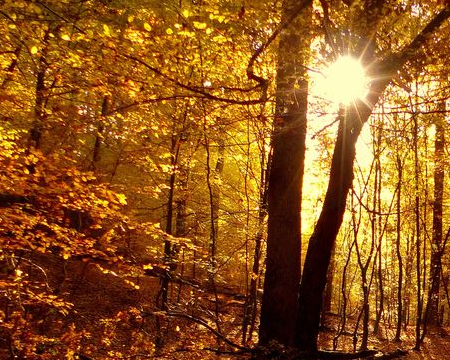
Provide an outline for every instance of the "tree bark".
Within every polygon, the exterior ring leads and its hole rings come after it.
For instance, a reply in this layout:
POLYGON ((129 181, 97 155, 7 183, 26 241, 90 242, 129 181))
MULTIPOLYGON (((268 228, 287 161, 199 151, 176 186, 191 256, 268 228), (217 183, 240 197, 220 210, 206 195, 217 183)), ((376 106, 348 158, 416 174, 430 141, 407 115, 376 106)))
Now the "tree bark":
POLYGON ((417 288, 416 298, 417 304, 415 331, 415 348, 417 351, 420 347, 421 341, 422 310, 423 310, 423 299, 421 281, 421 262, 422 264, 421 257, 422 257, 421 250, 421 237, 420 214, 419 180, 420 174, 418 154, 418 126, 417 113, 412 116, 414 121, 413 132, 413 140, 414 162, 415 184, 415 199, 414 210, 415 222, 416 266, 417 288))
MULTIPOLYGON (((277 95, 275 121, 275 128, 272 140, 273 153, 270 168, 268 191, 268 230, 266 268, 259 334, 260 345, 268 345, 272 340, 286 346, 293 346, 295 327, 295 316, 301 271, 301 209, 302 187, 304 170, 308 84, 304 65, 309 51, 309 35, 304 36, 311 17, 311 10, 309 6, 281 35, 278 53, 277 88, 277 95)), ((298 1, 286 0, 283 5, 283 19, 289 18, 298 1)))
POLYGON ((398 263, 398 268, 397 295, 397 323, 396 330, 395 341, 400 341, 401 337, 401 329, 403 314, 402 290, 403 280, 403 260, 401 252, 401 199, 402 191, 401 193, 402 175, 403 165, 399 155, 397 155, 397 171, 398 175, 397 192, 397 198, 396 207, 397 211, 396 228, 396 252, 398 263))
POLYGON ((41 146, 42 135, 46 117, 46 112, 45 107, 48 88, 46 88, 45 79, 47 70, 49 66, 47 61, 47 57, 49 50, 50 29, 47 28, 43 40, 44 46, 41 51, 41 54, 38 61, 38 67, 36 76, 35 99, 33 119, 33 124, 29 131, 29 140, 28 149, 32 148, 39 149, 41 146))
POLYGON ((264 238, 265 219, 267 215, 267 181, 268 169, 266 166, 266 155, 264 149, 261 158, 260 188, 259 197, 259 205, 257 231, 255 238, 255 245, 252 269, 249 291, 244 309, 243 324, 243 342, 244 346, 248 341, 251 341, 256 322, 258 306, 258 287, 260 284, 260 276, 261 270, 260 268, 263 238, 264 238))
POLYGON ((296 345, 300 350, 316 352, 321 308, 321 298, 326 282, 327 271, 330 261, 333 246, 344 216, 347 196, 353 180, 353 163, 356 155, 355 145, 363 124, 370 116, 371 110, 364 103, 360 102, 353 107, 349 108, 340 118, 337 138, 332 160, 330 178, 322 210, 315 228, 309 242, 300 288, 296 335, 296 345))
POLYGON ((103 140, 104 122, 110 111, 111 105, 111 97, 109 94, 105 94, 103 98, 100 118, 98 119, 97 126, 97 131, 95 136, 95 140, 93 150, 91 162, 90 166, 90 170, 97 170, 100 160, 100 153, 102 141, 103 140))
MULTIPOLYGON (((445 142, 445 119, 439 114, 435 121, 435 143, 434 156, 435 160, 434 165, 434 191, 433 214, 433 228, 432 239, 431 260, 430 279, 431 287, 430 291, 431 293, 429 297, 430 301, 427 307, 427 316, 428 324, 435 326, 439 325, 439 297, 440 289, 441 255, 441 247, 443 232, 443 220, 442 222, 443 210, 444 176, 445 176, 444 164, 445 142)), ((445 112, 445 101, 439 104, 439 110, 445 112)))

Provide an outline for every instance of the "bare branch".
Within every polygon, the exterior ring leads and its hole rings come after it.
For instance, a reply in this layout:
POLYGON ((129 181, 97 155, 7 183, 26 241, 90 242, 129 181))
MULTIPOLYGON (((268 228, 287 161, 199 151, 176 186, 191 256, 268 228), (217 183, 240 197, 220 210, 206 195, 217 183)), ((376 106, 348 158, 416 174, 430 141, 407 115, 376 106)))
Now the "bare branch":
MULTIPOLYGON (((142 60, 134 56, 130 55, 121 55, 126 58, 134 61, 142 65, 148 69, 152 71, 161 77, 176 85, 185 90, 201 95, 205 98, 231 104, 240 105, 253 105, 263 103, 267 100, 264 98, 245 100, 239 100, 227 98, 223 98, 209 93, 198 87, 187 85, 175 79, 164 73, 160 70, 156 68, 142 60)), ((248 91, 244 89, 240 91, 248 91)))
POLYGON ((35 1, 47 10, 65 22, 73 26, 75 29, 84 34, 87 34, 73 22, 67 19, 49 7, 49 6, 38 0, 35 1))

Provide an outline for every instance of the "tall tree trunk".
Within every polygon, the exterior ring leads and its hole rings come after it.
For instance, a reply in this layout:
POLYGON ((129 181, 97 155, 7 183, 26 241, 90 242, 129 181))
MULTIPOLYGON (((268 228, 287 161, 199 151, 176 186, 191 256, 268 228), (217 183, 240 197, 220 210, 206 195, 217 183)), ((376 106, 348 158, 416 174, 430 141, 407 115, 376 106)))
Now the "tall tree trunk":
MULTIPOLYGON (((410 321, 411 306, 412 290, 412 280, 413 280, 411 276, 406 276, 405 280, 404 291, 404 296, 402 320, 403 322, 404 330, 407 330, 407 326, 409 325, 410 321)), ((412 274, 413 269, 414 265, 414 232, 409 236, 407 236, 406 245, 406 255, 405 274, 412 274)))
POLYGON ((378 130, 379 131, 376 142, 375 157, 375 173, 376 183, 374 191, 374 215, 373 213, 374 231, 373 236, 377 238, 376 256, 377 274, 376 278, 377 290, 377 299, 378 297, 376 312, 376 316, 374 324, 373 333, 379 335, 379 328, 384 308, 384 291, 383 282, 382 259, 382 245, 383 233, 381 221, 382 221, 381 215, 381 181, 382 179, 380 155, 383 125, 381 125, 378 130))
MULTIPOLYGON (((187 231, 186 222, 186 198, 188 178, 187 174, 189 170, 187 167, 183 178, 180 182, 180 188, 182 189, 183 193, 182 197, 176 202, 176 229, 175 233, 176 237, 182 237, 186 236, 187 231)), ((182 256, 181 263, 180 276, 183 277, 185 272, 185 256, 184 249, 183 247, 181 258, 182 256)), ((182 282, 180 282, 178 286, 177 297, 177 303, 179 303, 181 298, 182 282)), ((181 251, 179 246, 174 247, 172 251, 174 257, 181 251)), ((175 272, 177 263, 174 260, 172 268, 175 272)))
MULTIPOLYGON (((363 332, 361 340, 360 350, 363 351, 367 350, 368 345, 370 312, 370 306, 369 299, 371 283, 368 278, 368 270, 372 261, 372 259, 376 241, 375 236, 375 211, 373 212, 371 221, 372 225, 372 234, 370 242, 370 249, 367 255, 365 262, 363 262, 361 253, 359 247, 357 235, 357 231, 359 231, 360 221, 360 218, 357 226, 355 220, 355 216, 352 211, 352 222, 355 235, 355 239, 354 239, 358 265, 361 272, 361 287, 363 294, 363 302, 361 312, 358 319, 362 317, 362 324, 363 332)), ((378 171, 375 171, 374 185, 375 184, 374 190, 373 207, 375 209, 377 198, 378 171)), ((356 335, 359 325, 359 320, 358 320, 354 332, 354 336, 356 339, 356 335)), ((361 218, 361 211, 359 211, 360 216, 361 218)), ((353 203, 353 196, 352 201, 353 203)))
POLYGON ((340 336, 346 331, 347 313, 347 304, 348 300, 347 291, 347 271, 351 258, 353 248, 356 243, 356 238, 354 238, 349 248, 346 261, 343 270, 340 290, 342 295, 342 304, 339 310, 340 320, 337 331, 333 339, 333 350, 336 350, 338 346, 338 341, 340 336))
MULTIPOLYGON (((432 236, 431 259, 430 280, 431 286, 430 291, 429 302, 427 306, 427 319, 429 324, 435 326, 439 325, 439 302, 440 284, 441 262, 441 247, 443 232, 443 218, 442 220, 443 211, 444 176, 445 176, 444 164, 445 144, 445 119, 442 115, 438 114, 435 121, 434 175, 434 191, 433 214, 433 231, 432 236)), ((445 113, 445 102, 440 102, 438 110, 445 113)))
MULTIPOLYGON (((290 25, 281 35, 278 52, 277 91, 275 126, 272 141, 273 153, 270 168, 268 191, 268 230, 266 268, 259 334, 260 343, 266 345, 272 340, 286 346, 293 345, 295 329, 295 316, 301 272, 301 204, 304 167, 307 118, 306 119, 308 87, 305 67, 309 46, 309 35, 304 36, 311 18, 311 7, 307 7, 290 25)), ((283 4, 283 19, 288 18, 297 4, 296 0, 286 0, 283 4)))
MULTIPOLYGON (((209 196, 210 208, 210 228, 209 251, 208 278, 208 286, 215 296, 215 321, 218 333, 221 333, 221 326, 218 294, 215 279, 217 268, 217 245, 219 225, 220 195, 220 185, 225 159, 225 140, 219 134, 218 143, 218 155, 216 164, 214 170, 211 169, 211 160, 210 145, 205 133, 205 138, 207 161, 207 178, 206 178, 209 196)), ((218 337, 217 339, 218 343, 220 340, 218 337)))
POLYGON ((310 352, 316 352, 320 318, 322 293, 325 287, 327 272, 330 261, 333 246, 344 216, 347 196, 353 180, 353 165, 356 153, 355 146, 363 124, 370 117, 371 110, 363 102, 359 102, 354 107, 348 108, 346 112, 340 116, 336 143, 332 158, 330 178, 326 195, 320 216, 310 239, 305 261, 299 295, 299 303, 296 334, 296 345, 299 349, 310 352))
POLYGON ((44 47, 42 48, 38 63, 38 67, 36 76, 35 99, 33 119, 33 123, 29 133, 29 141, 28 148, 32 148, 39 149, 41 146, 42 134, 46 116, 45 106, 47 94, 46 93, 45 77, 49 66, 47 62, 47 57, 49 50, 50 29, 48 28, 45 33, 43 39, 44 47))
MULTIPOLYGON (((172 135, 171 156, 171 171, 169 179, 169 190, 167 204, 166 223, 165 232, 169 237, 173 232, 174 202, 173 200, 175 191, 176 169, 177 168, 181 143, 179 135, 172 135)), ((160 291, 158 295, 158 309, 165 311, 168 309, 168 290, 171 276, 170 273, 173 260, 173 245, 168 237, 164 241, 164 263, 166 267, 163 277, 162 276, 160 291)))
POLYGON ((421 337, 422 313, 423 304, 421 268, 422 261, 421 250, 421 237, 420 214, 420 197, 419 190, 420 192, 419 183, 420 173, 418 151, 418 123, 417 114, 413 114, 414 125, 413 123, 413 140, 414 162, 415 184, 415 202, 414 206, 415 218, 416 253, 416 265, 417 287, 417 305, 415 331, 415 349, 420 349, 421 337))
POLYGON ((214 280, 217 264, 217 260, 216 256, 217 248, 220 202, 220 184, 224 166, 225 154, 225 141, 219 136, 217 147, 217 161, 213 170, 211 166, 211 152, 209 140, 205 138, 207 162, 207 179, 206 177, 209 197, 210 217, 209 221, 210 225, 209 254, 208 275, 208 281, 211 288, 215 288, 214 280))
POLYGON ((269 170, 266 166, 266 164, 270 163, 270 154, 267 163, 266 161, 265 145, 262 147, 261 162, 260 184, 259 195, 259 208, 258 215, 257 232, 255 238, 255 245, 252 269, 249 291, 244 309, 243 324, 243 345, 252 340, 253 332, 255 327, 257 314, 258 304, 257 297, 258 286, 260 283, 260 268, 262 247, 262 243, 264 235, 265 219, 267 215, 267 177, 269 170))
POLYGON ((397 323, 396 330, 395 341, 400 341, 401 337, 401 329, 403 314, 402 288, 403 280, 403 261, 401 251, 401 195, 402 173, 403 167, 402 162, 399 155, 397 155, 397 172, 398 176, 397 189, 397 197, 396 208, 397 212, 396 227, 396 252, 398 264, 398 271, 397 294, 397 323))
MULTIPOLYGON (((400 53, 390 55, 382 61, 375 61, 373 50, 375 46, 361 46, 365 64, 371 62, 370 71, 373 76, 368 95, 364 101, 357 100, 340 119, 335 147, 332 158, 329 183, 321 213, 309 242, 299 291, 297 315, 294 337, 294 344, 297 348, 313 355, 317 354, 317 339, 319 327, 323 291, 326 283, 326 277, 333 246, 343 220, 347 196, 353 180, 353 165, 355 157, 355 146, 363 125, 368 119, 375 105, 394 75, 403 67, 406 62, 414 58, 417 52, 434 31, 446 20, 450 17, 450 3, 431 20, 409 45, 405 46, 400 53)), ((271 339, 289 345, 292 340, 292 315, 296 312, 291 300, 296 298, 297 283, 292 281, 294 275, 286 275, 287 270, 296 270, 298 245, 287 247, 294 238, 291 225, 298 229, 299 218, 293 216, 293 209, 299 208, 299 189, 291 192, 293 179, 298 180, 298 176, 291 176, 300 170, 293 166, 300 164, 303 170, 303 159, 298 163, 298 144, 290 144, 289 138, 283 138, 284 142, 279 144, 283 135, 295 133, 289 116, 283 116, 282 121, 290 126, 274 135, 274 156, 269 183, 269 224, 267 270, 260 331, 261 344, 267 344, 271 339), (293 250, 290 254, 296 261, 287 261, 289 254, 288 250, 293 250), (281 158, 280 154, 286 154, 291 161, 281 158), (290 202, 286 201, 286 193, 291 193, 290 202), (287 185, 283 190, 279 185, 287 185), (293 207, 292 202, 298 205, 293 207)), ((293 43, 288 47, 296 49, 293 43)), ((282 42, 279 49, 284 47, 282 42)), ((291 90, 288 94, 296 93, 291 90)))
MULTIPOLYGON (((326 283, 326 276, 334 243, 342 222, 345 211, 346 199, 353 180, 353 165, 355 157, 355 145, 363 125, 368 119, 374 106, 396 72, 403 67, 408 60, 412 59, 423 44, 440 25, 450 17, 450 4, 437 14, 402 52, 388 58, 384 61, 372 66, 371 71, 379 77, 373 78, 368 95, 365 101, 357 100, 340 120, 336 142, 331 165, 329 183, 321 213, 309 242, 303 272, 298 301, 299 301, 295 344, 297 348, 312 353, 317 353, 317 341, 320 319, 322 293, 326 283)), ((365 62, 374 58, 370 51, 364 54, 365 62)))

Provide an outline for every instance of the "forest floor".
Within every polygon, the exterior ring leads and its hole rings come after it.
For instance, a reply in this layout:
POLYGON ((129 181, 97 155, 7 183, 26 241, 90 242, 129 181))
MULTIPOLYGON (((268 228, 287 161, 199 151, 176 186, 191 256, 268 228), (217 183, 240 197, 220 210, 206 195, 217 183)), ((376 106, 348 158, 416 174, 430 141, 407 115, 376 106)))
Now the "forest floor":
MULTIPOLYGON (((404 360, 450 360, 450 329, 442 327, 428 330, 428 334, 421 346, 420 351, 414 350, 415 342, 415 327, 410 326, 402 330, 401 342, 394 341, 395 335, 395 327, 382 326, 378 335, 370 334, 369 339, 368 348, 376 350, 381 354, 393 353, 400 349, 408 352, 400 358, 404 360)), ((322 331, 319 336, 319 347, 327 350, 333 348, 333 342, 338 326, 339 319, 335 316, 328 316, 326 323, 326 331, 322 331)), ((339 350, 351 352, 353 348, 353 334, 347 334, 339 338, 338 346, 339 350)), ((354 328, 354 322, 350 319, 347 327, 352 332, 354 328)), ((358 337, 362 336, 359 332, 358 337)))
MULTIPOLYGON (((171 301, 179 305, 170 307, 169 312, 160 312, 155 306, 155 299, 159 289, 159 277, 145 276, 128 280, 107 271, 102 271, 94 265, 75 260, 68 261, 64 266, 58 258, 40 255, 31 260, 46 270, 49 288, 56 289, 65 300, 73 304, 69 313, 63 316, 53 311, 42 311, 42 308, 30 308, 28 316, 35 323, 34 331, 44 336, 58 338, 71 327, 79 334, 78 351, 89 359, 95 360, 118 359, 215 360, 238 359, 249 359, 248 355, 229 354, 237 348, 229 347, 210 330, 219 330, 222 336, 235 344, 241 344, 242 331, 243 297, 228 291, 214 294, 194 286, 173 284, 170 295, 171 301), (130 281, 140 286, 138 290, 130 281)), ((398 349, 407 350, 408 354, 401 358, 405 360, 450 360, 450 329, 441 328, 433 331, 426 339, 420 351, 413 351, 414 343, 414 331, 412 327, 403 332, 402 342, 393 342, 394 331, 386 326, 381 329, 380 336, 370 336, 369 347, 383 353, 393 352, 398 349)), ((319 347, 326 350, 333 349, 333 341, 339 321, 338 316, 328 316, 325 329, 320 335, 319 347)), ((352 351, 353 346, 351 333, 340 337, 337 347, 341 351, 352 351)), ((0 339, 0 359, 13 359, 6 343, 0 339)), ((350 319, 347 324, 348 332, 352 332, 355 323, 350 319)), ((55 356, 41 359, 63 359, 68 358, 55 356)), ((255 344, 250 342, 250 347, 255 344)))

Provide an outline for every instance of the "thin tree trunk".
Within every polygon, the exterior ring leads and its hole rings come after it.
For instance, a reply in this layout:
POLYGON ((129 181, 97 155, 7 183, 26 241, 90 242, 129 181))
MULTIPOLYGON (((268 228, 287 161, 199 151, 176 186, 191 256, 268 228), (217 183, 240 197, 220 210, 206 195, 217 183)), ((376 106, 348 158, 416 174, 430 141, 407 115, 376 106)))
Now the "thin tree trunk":
POLYGON ((397 320, 396 333, 394 341, 400 341, 401 337, 401 329, 403 314, 402 288, 403 280, 403 261, 401 251, 401 194, 402 174, 403 166, 399 155, 397 155, 397 172, 398 176, 397 191, 397 200, 396 207, 397 211, 396 228, 396 252, 398 264, 398 271, 397 294, 397 320))
POLYGON ((171 154, 171 171, 169 179, 169 188, 167 204, 166 223, 165 232, 167 236, 164 241, 164 263, 166 267, 164 271, 164 275, 161 281, 160 293, 158 295, 158 308, 163 311, 168 311, 168 291, 171 275, 170 275, 173 258, 173 254, 172 243, 168 237, 172 235, 173 229, 174 200, 176 173, 181 143, 179 136, 174 134, 172 137, 171 154))
MULTIPOLYGON (((430 301, 427 307, 427 320, 429 324, 435 326, 439 325, 439 304, 441 261, 441 247, 443 232, 443 203, 444 183, 445 171, 444 166, 445 144, 445 120, 442 115, 437 115, 435 123, 434 175, 434 191, 433 214, 433 228, 431 252, 430 278, 431 288, 430 301)), ((445 113, 445 102, 440 102, 438 110, 445 113)))
MULTIPOLYGON (((180 165, 180 173, 181 179, 179 183, 179 187, 182 193, 181 197, 176 201, 176 222, 175 237, 184 237, 187 235, 186 216, 187 218, 186 209, 187 196, 188 190, 189 168, 188 166, 182 170, 180 165)), ((183 246, 182 250, 180 275, 182 279, 184 277, 185 269, 185 250, 183 246)), ((172 251, 172 257, 175 258, 177 257, 180 251, 180 245, 174 245, 172 251)), ((180 282, 178 287, 177 296, 177 303, 179 303, 181 298, 181 294, 183 282, 180 282)), ((177 262, 173 261, 172 267, 172 271, 175 271, 177 268, 177 262)))
MULTIPOLYGON (((243 326, 243 342, 244 346, 248 341, 251 341, 256 322, 258 303, 257 298, 257 292, 260 281, 260 268, 262 244, 264 234, 265 220, 267 213, 267 177, 269 169, 265 167, 266 161, 266 156, 263 149, 261 157, 260 191, 259 198, 259 205, 257 231, 255 238, 255 247, 249 291, 244 309, 243 326)), ((270 163, 270 158, 268 160, 270 163)))
POLYGON ((38 66, 36 78, 35 99, 33 119, 33 123, 29 133, 29 141, 28 148, 40 149, 41 144, 43 129, 46 117, 45 105, 46 99, 46 91, 45 78, 48 67, 47 58, 49 49, 50 29, 46 29, 43 40, 44 46, 41 51, 41 54, 38 61, 38 66))
POLYGON ((382 180, 380 155, 382 134, 382 124, 377 137, 375 153, 375 163, 376 185, 374 191, 374 209, 373 220, 376 225, 374 234, 377 238, 376 256, 377 268, 377 296, 378 298, 376 310, 376 316, 374 324, 373 333, 379 336, 379 328, 384 308, 384 291, 383 282, 382 259, 382 246, 383 232, 381 222, 381 201, 381 178, 382 180))
POLYGON ((352 253, 353 248, 357 240, 354 238, 348 252, 347 258, 343 270, 341 285, 342 301, 342 312, 339 312, 340 318, 338 329, 333 339, 333 350, 336 350, 338 346, 338 341, 340 336, 345 332, 347 317, 347 304, 348 298, 346 293, 347 289, 347 280, 346 282, 347 271, 350 261, 352 253))
POLYGON ((110 95, 106 94, 103 98, 102 106, 101 111, 101 115, 97 123, 97 130, 93 149, 92 158, 90 166, 90 170, 96 170, 98 166, 100 159, 100 154, 104 128, 104 124, 106 117, 109 113, 111 105, 111 99, 110 95))
MULTIPOLYGON (((372 233, 370 245, 370 249, 367 255, 365 262, 363 261, 359 243, 358 242, 358 233, 360 228, 361 218, 361 206, 360 204, 359 218, 357 222, 356 219, 353 202, 353 196, 351 197, 352 208, 352 225, 354 236, 355 249, 357 256, 357 260, 361 273, 361 287, 363 294, 363 304, 354 329, 354 339, 356 339, 356 335, 359 327, 359 322, 362 317, 363 336, 362 336, 360 350, 364 351, 367 350, 369 331, 369 320, 370 310, 369 297, 370 283, 367 277, 368 270, 371 262, 375 245, 374 226, 375 221, 372 221, 372 233)), ((378 184, 377 176, 377 172, 375 172, 374 185, 378 184)), ((373 201, 374 207, 376 203, 376 195, 373 201)), ((353 347, 357 347, 355 343, 353 347)), ((375 194, 376 192, 376 185, 375 187, 375 194)))
MULTIPOLYGON (((411 304, 412 290, 412 276, 407 276, 405 279, 405 283, 404 287, 405 291, 404 298, 403 314, 402 315, 404 328, 405 332, 410 322, 411 304)), ((410 238, 408 234, 406 243, 407 251, 407 255, 405 267, 405 274, 412 274, 414 263, 414 231, 410 238)))
MULTIPOLYGON (((221 333, 221 323, 220 319, 218 295, 215 279, 217 264, 216 251, 217 253, 218 228, 220 201, 220 183, 224 165, 225 147, 225 143, 219 134, 218 145, 218 155, 216 165, 214 171, 211 170, 211 160, 210 145, 205 133, 205 139, 207 159, 207 184, 209 196, 210 208, 210 230, 209 253, 208 276, 208 286, 215 296, 215 321, 218 333, 221 333)), ((219 336, 216 341, 220 341, 219 336)))
POLYGON ((217 263, 216 255, 217 249, 217 243, 219 227, 218 227, 220 203, 220 191, 222 174, 224 166, 225 154, 225 143, 223 139, 219 137, 218 142, 218 155, 216 164, 212 175, 209 163, 210 165, 210 149, 208 146, 208 167, 209 167, 207 179, 210 201, 210 231, 209 254, 209 260, 208 281, 213 285, 217 263))
POLYGON ((415 349, 420 349, 421 337, 422 311, 423 304, 421 278, 421 237, 420 214, 420 199, 419 190, 420 192, 419 183, 420 173, 418 151, 418 123, 417 114, 413 114, 413 119, 414 123, 413 134, 414 168, 415 178, 415 203, 414 207, 415 211, 415 225, 416 247, 416 265, 417 287, 417 299, 416 297, 417 305, 415 331, 415 349))

